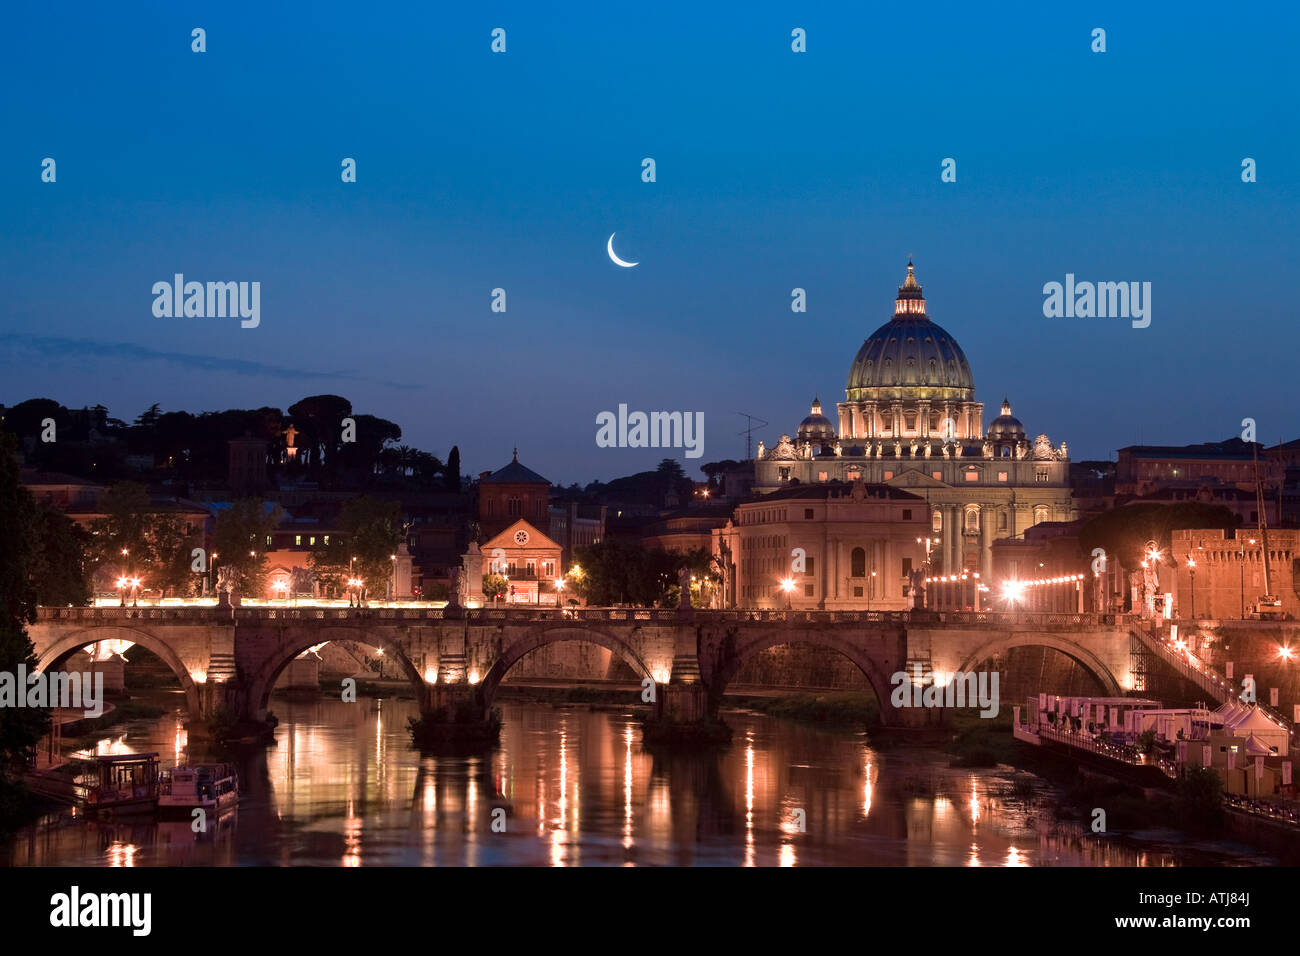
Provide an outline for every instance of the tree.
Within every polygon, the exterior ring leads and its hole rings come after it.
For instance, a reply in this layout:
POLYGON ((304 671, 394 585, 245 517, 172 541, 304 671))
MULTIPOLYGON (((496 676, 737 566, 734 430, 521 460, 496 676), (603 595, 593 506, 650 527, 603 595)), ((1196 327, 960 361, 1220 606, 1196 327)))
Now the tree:
POLYGON ((59 509, 48 505, 39 507, 35 527, 37 544, 33 555, 31 576, 39 604, 48 606, 87 605, 91 599, 86 550, 91 538, 90 534, 59 509))
POLYGON ((461 476, 460 472, 461 464, 458 446, 453 446, 448 457, 444 477, 444 482, 447 492, 459 492, 461 488, 461 476))
POLYGON ((576 585, 578 592, 588 603, 598 605, 629 604, 645 606, 670 604, 676 594, 678 569, 685 563, 682 555, 669 552, 661 548, 649 549, 625 539, 608 537, 590 546, 578 549, 576 557, 584 572, 576 585))
POLYGON ((485 574, 482 581, 482 589, 486 600, 490 602, 506 595, 508 587, 508 583, 505 577, 499 574, 485 574))
POLYGON ((1181 824, 1193 830, 1214 830, 1222 821, 1223 787, 1221 778, 1214 769, 1206 767, 1188 767, 1176 785, 1175 814, 1181 824))
POLYGON ((219 513, 214 528, 213 544, 220 561, 219 567, 225 567, 237 575, 239 587, 246 593, 259 593, 264 590, 266 569, 265 540, 275 529, 276 521, 273 512, 259 499, 240 499, 219 513))
POLYGON ((310 449, 311 468, 316 471, 334 467, 334 457, 341 443, 342 421, 353 414, 350 400, 334 395, 319 395, 305 398, 289 407, 288 412, 300 424, 305 435, 300 445, 310 449))
MULTIPOLYGON (((38 589, 32 579, 37 545, 35 533, 38 511, 35 499, 21 483, 15 454, 16 442, 11 436, 0 436, 0 541, 5 542, 0 549, 0 670, 16 675, 19 665, 25 665, 29 673, 35 671, 37 662, 34 648, 24 625, 35 621, 38 589)), ((49 727, 49 713, 44 709, 24 707, 2 707, 0 711, 0 810, 12 800, 14 790, 9 778, 10 768, 33 749, 49 727)))
POLYGON ((148 544, 151 503, 145 487, 135 482, 119 482, 109 487, 100 504, 106 516, 91 523, 93 542, 90 550, 92 561, 97 565, 114 564, 129 568, 147 564, 150 558, 148 544))
POLYGON ((182 595, 190 594, 197 579, 191 570, 192 548, 199 546, 199 536, 181 516, 158 511, 153 505, 145 488, 135 482, 120 482, 107 489, 102 502, 106 517, 92 521, 88 557, 93 567, 115 567, 142 576, 144 587, 165 593, 170 590, 182 595))
POLYGON ((361 496, 346 502, 340 514, 339 524, 341 535, 332 536, 327 545, 322 538, 313 550, 311 559, 312 569, 324 580, 336 580, 345 576, 361 578, 365 582, 362 593, 384 593, 393 571, 392 555, 405 536, 399 503, 361 496))

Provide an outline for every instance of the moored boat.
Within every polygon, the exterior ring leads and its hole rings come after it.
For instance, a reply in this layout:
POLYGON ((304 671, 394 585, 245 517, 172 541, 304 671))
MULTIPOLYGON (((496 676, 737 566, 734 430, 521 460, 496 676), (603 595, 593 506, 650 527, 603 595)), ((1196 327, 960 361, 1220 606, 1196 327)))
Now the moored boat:
POLYGON ((80 781, 85 793, 85 806, 88 813, 102 818, 152 813, 157 805, 159 789, 158 754, 154 753, 101 755, 95 758, 95 767, 80 781))
POLYGON ((235 769, 231 764, 221 763, 177 767, 164 773, 161 780, 158 799, 159 816, 177 816, 189 818, 196 808, 211 814, 218 814, 235 806, 238 801, 238 777, 235 769))

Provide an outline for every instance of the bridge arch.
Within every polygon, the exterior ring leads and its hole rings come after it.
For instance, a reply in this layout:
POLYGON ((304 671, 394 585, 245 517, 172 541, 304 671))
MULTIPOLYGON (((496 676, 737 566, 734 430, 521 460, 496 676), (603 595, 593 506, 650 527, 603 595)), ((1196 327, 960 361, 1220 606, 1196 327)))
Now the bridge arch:
POLYGON ((423 706, 427 693, 427 683, 412 663, 399 639, 384 633, 379 629, 373 630, 353 625, 338 625, 319 630, 305 631, 296 628, 286 630, 284 637, 248 675, 247 700, 254 719, 264 719, 271 695, 281 674, 290 663, 305 651, 318 645, 338 641, 350 641, 381 649, 395 659, 416 690, 416 698, 423 706))
POLYGON ((1102 685, 1107 696, 1122 697, 1125 693, 1118 680, 1104 662, 1089 650, 1078 643, 1047 633, 1013 633, 1002 635, 991 640, 969 655, 959 668, 960 672, 970 672, 984 661, 992 658, 1003 651, 1022 646, 1038 646, 1050 648, 1064 654, 1084 669, 1102 685))
POLYGON ((87 645, 107 640, 125 640, 144 647, 163 661, 177 678, 183 690, 189 715, 194 718, 201 717, 201 702, 199 688, 188 669, 168 643, 148 632, 128 625, 112 624, 91 626, 59 637, 38 655, 37 670, 43 672, 63 658, 87 645))
POLYGON ((655 680, 652 669, 635 649, 619 637, 591 627, 569 624, 534 627, 521 638, 504 648, 481 682, 480 691, 485 706, 491 706, 498 688, 512 666, 528 654, 544 646, 571 641, 594 643, 609 650, 629 665, 640 677, 655 680))
POLYGON ((787 644, 807 644, 835 651, 852 662, 864 676, 877 699, 882 723, 890 724, 892 710, 889 706, 891 682, 872 656, 856 645, 852 636, 841 636, 826 632, 777 632, 739 641, 735 651, 716 669, 710 684, 710 692, 715 703, 721 699, 727 687, 746 664, 764 650, 787 644))

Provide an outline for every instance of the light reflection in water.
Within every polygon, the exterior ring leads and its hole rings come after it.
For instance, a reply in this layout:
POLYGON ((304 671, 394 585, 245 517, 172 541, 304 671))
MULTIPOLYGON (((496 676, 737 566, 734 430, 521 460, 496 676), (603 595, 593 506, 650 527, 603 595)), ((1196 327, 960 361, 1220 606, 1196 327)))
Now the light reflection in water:
MULTIPOLYGON (((413 701, 387 700, 378 709, 335 702, 277 700, 279 745, 258 751, 239 766, 243 796, 236 818, 200 837, 183 824, 168 831, 156 824, 91 824, 67 814, 24 829, 0 849, 0 865, 558 865, 994 865, 1172 865, 1176 863, 1265 862, 1268 858, 1216 844, 1204 849, 1096 838, 1085 828, 1070 829, 1046 812, 1050 791, 1037 803, 1010 798, 1013 783, 1006 771, 949 769, 946 755, 908 746, 875 752, 857 735, 826 731, 762 716, 731 716, 738 744, 716 756, 653 756, 641 747, 639 730, 630 714, 504 701, 503 739, 497 752, 481 756, 421 756, 410 748, 405 721, 416 712, 413 701), (505 835, 491 834, 491 809, 505 806, 510 819, 505 835), (514 775, 535 782, 533 794, 515 794, 514 775), (798 832, 792 810, 807 810, 807 832, 798 832)), ((165 761, 211 762, 214 756, 194 752, 173 714, 123 725, 89 752, 159 752, 165 761)))
POLYGON ((111 867, 134 867, 138 847, 133 844, 124 844, 117 841, 109 845, 106 855, 107 859, 107 865, 111 867))
POLYGON ((746 844, 744 862, 744 866, 751 867, 755 865, 754 826, 754 756, 753 735, 751 731, 747 735, 746 758, 746 844))

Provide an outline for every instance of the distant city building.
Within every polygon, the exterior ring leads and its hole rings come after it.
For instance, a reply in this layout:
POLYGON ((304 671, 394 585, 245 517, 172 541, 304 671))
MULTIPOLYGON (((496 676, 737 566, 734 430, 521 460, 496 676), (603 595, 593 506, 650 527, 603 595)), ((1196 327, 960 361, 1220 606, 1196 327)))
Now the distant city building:
POLYGON ((911 606, 916 578, 923 575, 926 564, 925 538, 931 525, 925 499, 890 485, 834 482, 793 485, 737 505, 733 519, 712 533, 714 555, 725 570, 720 602, 724 607, 905 610, 911 606))
MULTIPOLYGON (((1175 605, 1180 616, 1219 620, 1238 619, 1248 615, 1265 591, 1263 538, 1257 528, 1247 527, 1228 531, 1217 529, 1187 529, 1172 531, 1171 556, 1173 564, 1171 574, 1175 605)), ((1281 612, 1300 618, 1300 530, 1269 528, 1268 532, 1269 548, 1269 587, 1273 596, 1281 600, 1281 612)))
POLYGON ((485 574, 501 575, 507 578, 506 601, 510 603, 543 604, 564 604, 563 591, 557 584, 561 574, 561 546, 525 520, 519 519, 483 544, 481 548, 485 574))
POLYGON ((1275 486, 1280 480, 1283 468, 1280 462, 1267 458, 1261 447, 1232 437, 1226 441, 1180 446, 1135 445, 1119 449, 1116 470, 1115 491, 1117 495, 1147 496, 1158 489, 1177 488, 1195 490, 1203 486, 1228 485, 1253 493, 1255 486, 1254 450, 1260 448, 1259 472, 1265 486, 1275 486))
POLYGON ((955 339, 929 318, 923 293, 909 261, 907 277, 898 291, 894 317, 866 338, 850 368, 845 401, 838 404, 838 424, 828 421, 817 400, 792 437, 784 434, 772 449, 760 443, 755 464, 755 492, 762 494, 797 486, 859 481, 904 490, 923 499, 913 511, 926 515, 928 532, 941 540, 931 557, 932 570, 948 575, 969 571, 990 577, 993 541, 1021 536, 1027 528, 1043 522, 1071 521, 1078 515, 1070 488, 1067 446, 1054 446, 1044 433, 1031 440, 1005 399, 999 416, 985 429, 969 363, 955 339))
POLYGON ((478 519, 483 535, 490 539, 520 519, 527 520, 534 528, 549 525, 549 497, 551 484, 549 480, 520 464, 515 450, 512 462, 495 472, 482 472, 478 482, 478 519))

